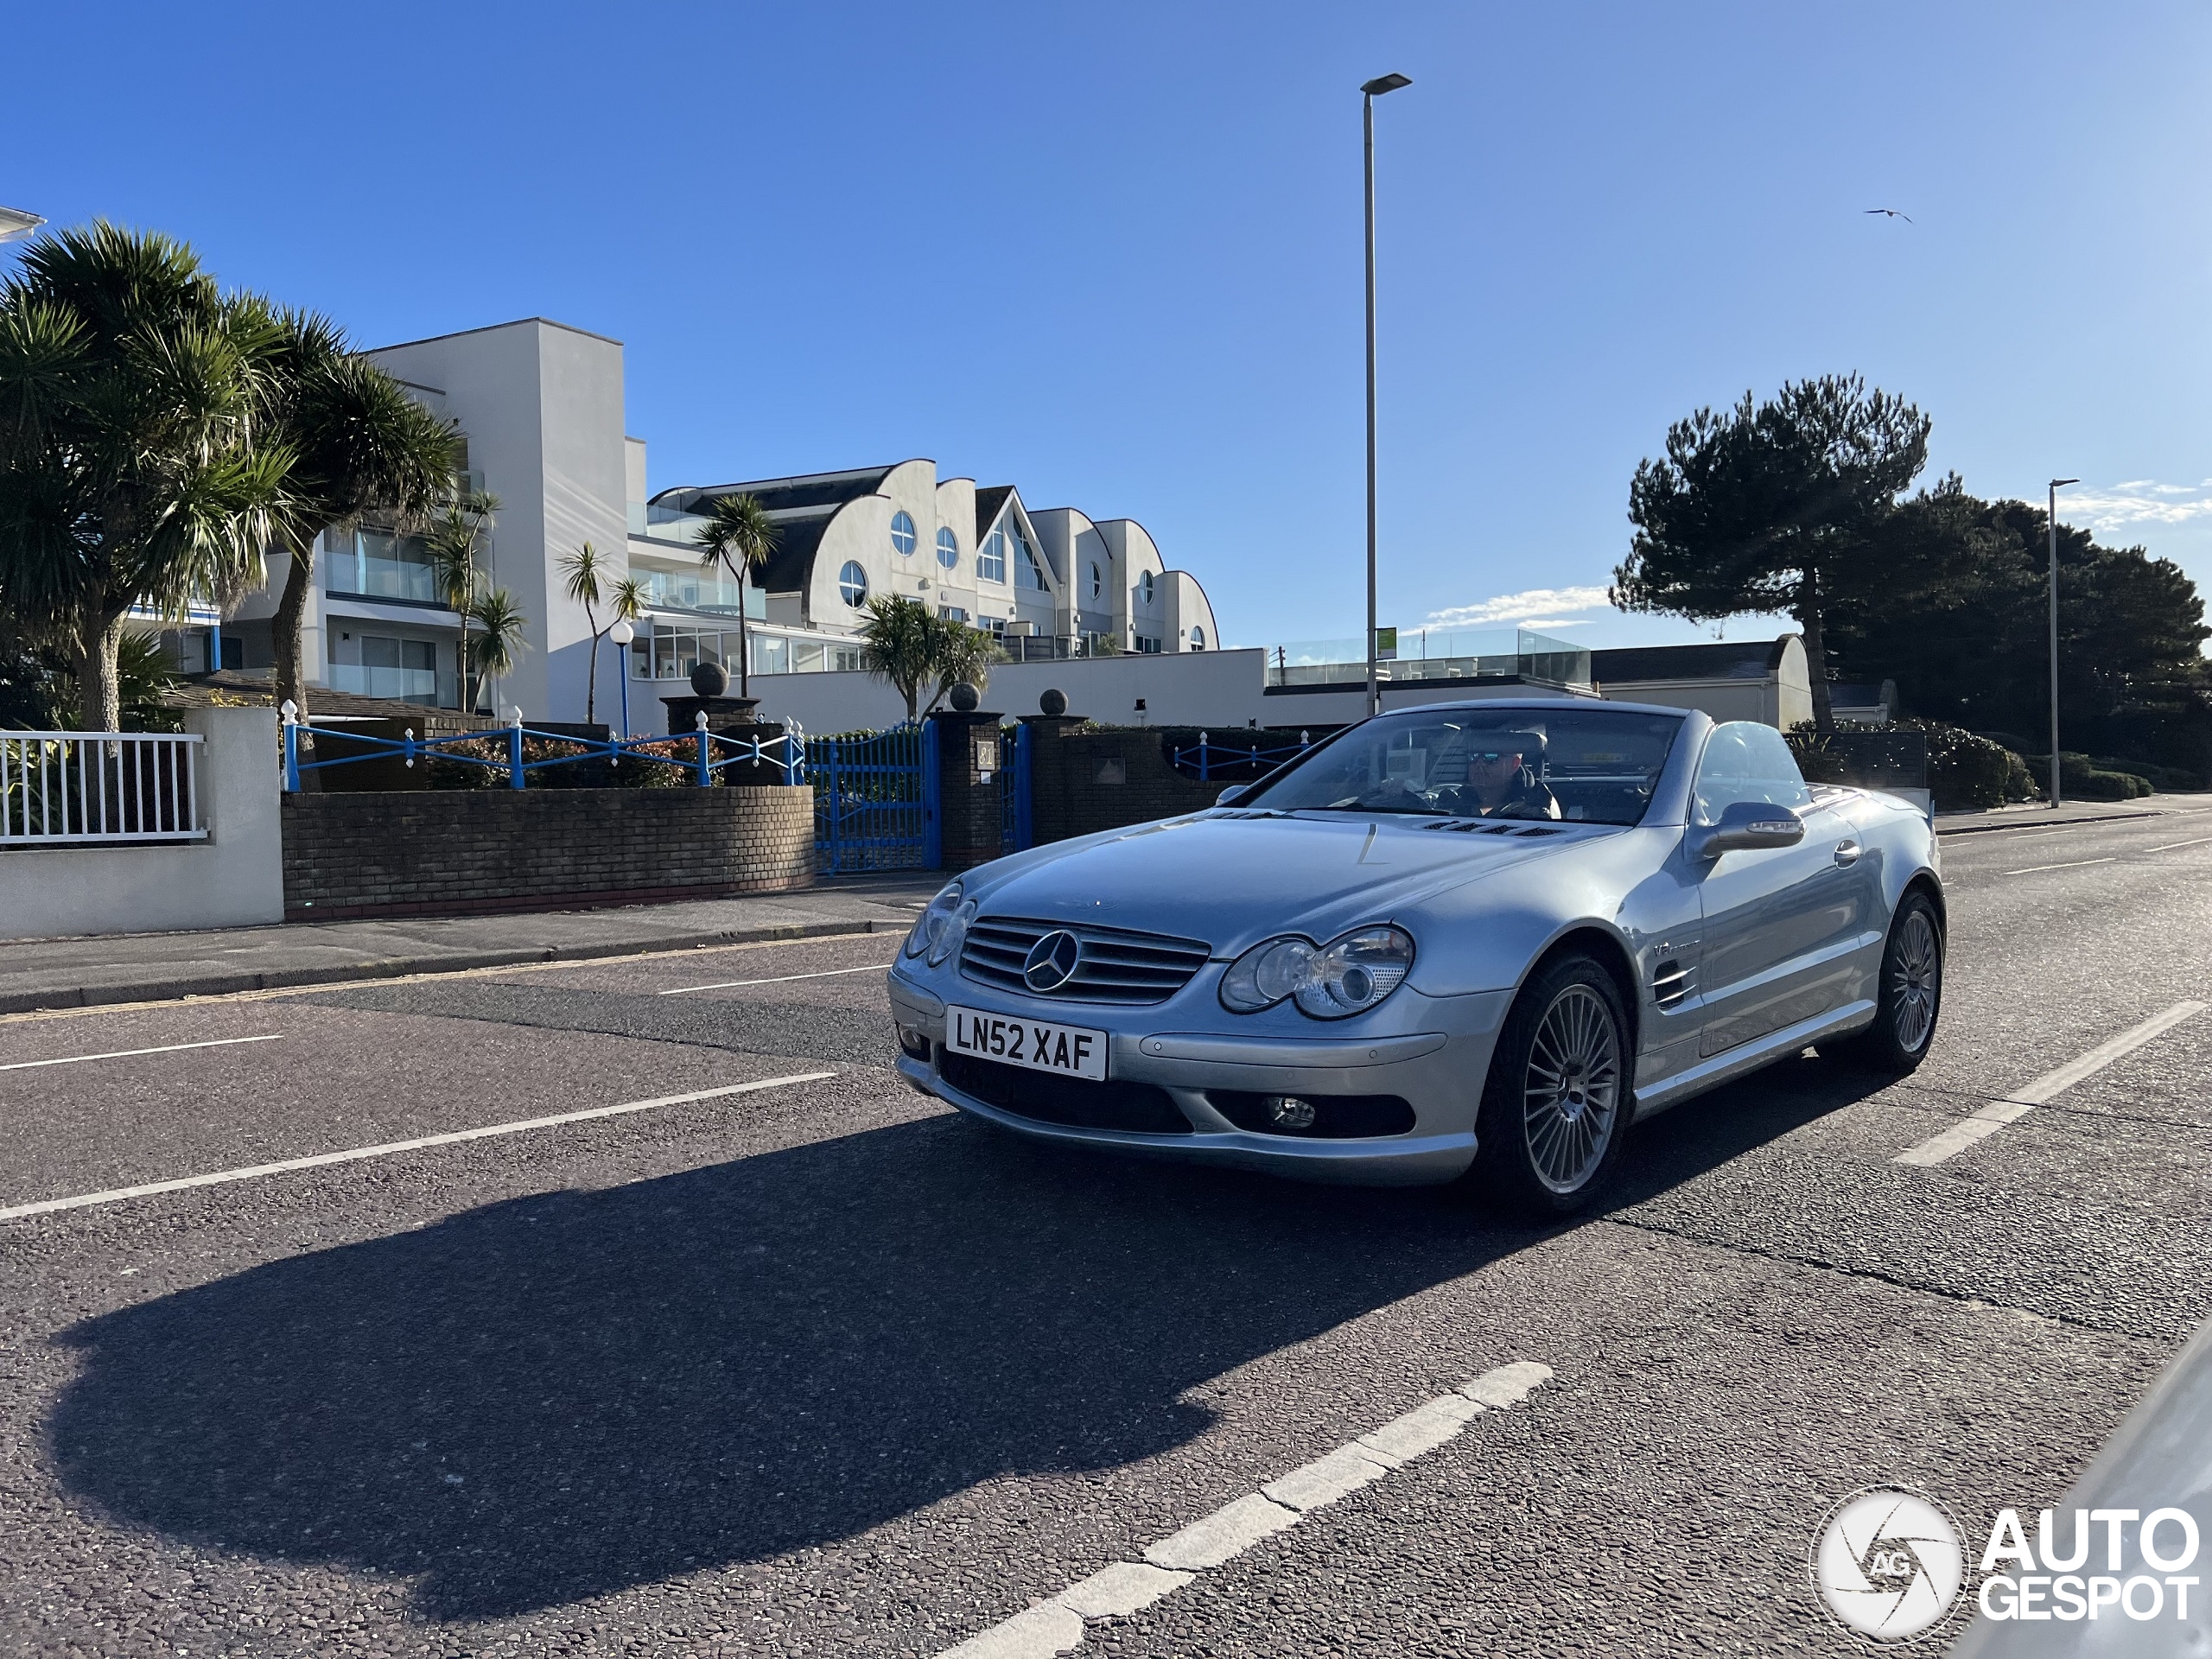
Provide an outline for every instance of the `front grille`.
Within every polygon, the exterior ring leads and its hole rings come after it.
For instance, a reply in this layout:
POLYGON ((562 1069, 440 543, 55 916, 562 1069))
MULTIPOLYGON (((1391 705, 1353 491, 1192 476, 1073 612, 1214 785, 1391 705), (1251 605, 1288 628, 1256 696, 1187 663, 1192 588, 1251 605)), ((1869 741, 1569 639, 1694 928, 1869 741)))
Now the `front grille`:
POLYGON ((1059 1126, 1159 1134, 1192 1134, 1192 1126, 1165 1090, 1151 1084, 1109 1080, 1101 1082, 1069 1078, 993 1062, 940 1047, 939 1072, 946 1083, 985 1103, 1020 1116, 1059 1126))
POLYGON ((963 974, 986 984, 1027 995, 1042 995, 1062 1000, 1132 1005, 1162 1002, 1182 988, 1207 961, 1211 948, 1204 942, 1110 928, 1023 918, 986 917, 971 923, 960 957, 963 974), (1064 929, 1076 935, 1082 946, 1077 971, 1065 984, 1048 993, 1032 990, 1023 976, 1027 957, 1039 938, 1064 929))

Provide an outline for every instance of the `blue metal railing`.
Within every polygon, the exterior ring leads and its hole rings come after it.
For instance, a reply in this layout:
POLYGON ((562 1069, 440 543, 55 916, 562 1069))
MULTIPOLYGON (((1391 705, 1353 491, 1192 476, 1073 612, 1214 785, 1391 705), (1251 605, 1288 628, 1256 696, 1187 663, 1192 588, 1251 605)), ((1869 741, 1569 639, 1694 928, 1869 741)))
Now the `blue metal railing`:
POLYGON ((1234 774, 1236 781, 1249 781, 1313 747, 1308 733, 1301 731, 1297 743, 1263 747, 1256 733, 1236 743, 1215 742, 1206 732, 1201 732, 1197 745, 1173 751, 1172 762, 1178 770, 1205 782, 1234 774))
POLYGON ((284 788, 297 793, 303 773, 374 760, 400 758, 410 769, 419 760, 436 759, 506 772, 511 788, 524 789, 528 774, 548 767, 601 760, 618 767, 624 756, 683 767, 697 787, 713 786, 715 774, 734 766, 753 767, 765 763, 779 769, 787 785, 803 782, 804 737, 795 727, 768 739, 741 740, 707 730, 703 714, 694 734, 649 739, 599 740, 526 728, 518 716, 499 732, 468 733, 442 737, 417 737, 410 728, 398 740, 301 723, 288 702, 283 727, 284 788), (301 759, 301 735, 337 741, 356 752, 312 760, 301 759), (525 739, 564 746, 572 752, 528 759, 525 753, 525 739), (506 752, 499 759, 470 752, 467 747, 502 743, 506 752))

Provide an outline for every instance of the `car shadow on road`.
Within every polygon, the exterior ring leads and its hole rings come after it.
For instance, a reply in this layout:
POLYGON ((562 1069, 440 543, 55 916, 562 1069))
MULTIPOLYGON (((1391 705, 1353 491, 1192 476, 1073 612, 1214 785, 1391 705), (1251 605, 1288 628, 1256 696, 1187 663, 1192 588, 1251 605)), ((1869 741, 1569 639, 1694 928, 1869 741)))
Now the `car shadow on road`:
MULTIPOLYGON (((330 1562, 411 1579, 428 1618, 494 1618, 849 1536, 1001 1475, 1117 1466, 1191 1440, 1212 1420, 1186 1393, 1225 1371, 1513 1253, 1552 1232, 1491 1215, 1458 1190, 1343 1190, 1060 1153, 942 1116, 601 1191, 554 1192, 493 1204, 425 1228, 281 1260, 74 1326, 82 1363, 52 1416, 51 1450, 67 1486, 119 1522, 260 1557, 330 1562)), ((1683 1111, 1662 1121, 1694 1135, 1637 1135, 1639 1157, 1666 1182, 1685 1179, 1808 1109, 1683 1111)))

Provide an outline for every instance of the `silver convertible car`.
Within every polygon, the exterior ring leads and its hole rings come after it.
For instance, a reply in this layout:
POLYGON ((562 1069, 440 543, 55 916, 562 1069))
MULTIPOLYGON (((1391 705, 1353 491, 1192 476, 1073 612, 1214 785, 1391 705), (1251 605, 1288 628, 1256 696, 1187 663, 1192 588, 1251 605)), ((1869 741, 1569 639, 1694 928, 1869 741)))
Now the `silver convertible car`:
POLYGON ((1350 727, 1206 811, 1050 845, 995 861, 946 886, 916 923, 887 978, 905 1074, 918 1088, 1003 1128, 1046 1140, 1338 1181, 1419 1184, 1476 1174, 1505 1198, 1544 1214, 1586 1203, 1617 1162, 1629 1123, 1809 1046, 1899 1073, 1926 1054, 1939 1014, 1945 945, 1944 899, 1929 820, 1899 797, 1807 783, 1776 729, 1675 709, 1567 699, 1422 706, 1350 727))

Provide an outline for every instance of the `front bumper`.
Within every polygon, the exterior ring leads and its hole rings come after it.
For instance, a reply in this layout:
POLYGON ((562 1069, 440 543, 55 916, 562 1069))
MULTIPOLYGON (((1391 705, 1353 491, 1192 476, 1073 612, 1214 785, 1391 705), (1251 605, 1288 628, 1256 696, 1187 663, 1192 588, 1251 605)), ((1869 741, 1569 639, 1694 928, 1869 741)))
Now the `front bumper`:
POLYGON ((1129 1007, 1018 996, 948 975, 933 988, 918 985, 895 970, 887 976, 897 1024, 927 1039, 929 1058, 901 1052, 897 1068, 918 1089, 970 1115, 1032 1139, 1184 1161, 1253 1169, 1294 1179, 1342 1184, 1415 1185, 1448 1181, 1465 1172, 1476 1152, 1475 1122, 1492 1046, 1512 997, 1505 991, 1432 999, 1405 987, 1384 1006, 1391 1029, 1370 1031, 1371 1018, 1331 1026, 1312 1021, 1300 1035, 1222 1029, 1230 1016, 1217 1008, 1200 1031, 1185 995, 1154 1007, 1129 1007), (1117 1082, 1149 1084, 1164 1090, 1191 1125, 1189 1134, 1160 1134, 1050 1122, 988 1103, 950 1083, 942 1071, 946 1007, 940 988, 969 1008, 1108 1031, 1108 1077, 1117 1082), (1239 1128, 1208 1097, 1213 1090, 1315 1096, 1395 1096, 1412 1105, 1415 1122, 1408 1133, 1358 1138, 1325 1139, 1239 1128))

